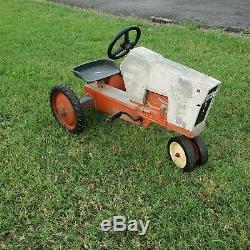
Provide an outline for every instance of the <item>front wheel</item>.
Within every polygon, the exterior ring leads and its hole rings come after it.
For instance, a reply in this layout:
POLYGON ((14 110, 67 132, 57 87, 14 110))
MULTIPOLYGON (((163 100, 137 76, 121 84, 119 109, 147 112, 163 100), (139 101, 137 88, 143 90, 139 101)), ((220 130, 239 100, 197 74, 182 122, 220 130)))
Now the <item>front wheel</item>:
POLYGON ((196 150, 198 153, 198 157, 197 164, 200 165, 204 165, 208 160, 208 150, 206 145, 204 141, 201 136, 198 136, 191 139, 191 140, 195 146, 196 150))
POLYGON ((192 169, 196 164, 196 157, 195 150, 191 141, 187 138, 183 136, 177 136, 172 138, 171 138, 168 143, 168 149, 169 155, 173 162, 180 168, 185 171, 192 169))
POLYGON ((57 121, 67 130, 73 133, 78 133, 82 132, 83 128, 83 111, 81 107, 81 105, 77 97, 74 93, 68 86, 64 85, 59 85, 53 87, 50 93, 50 103, 53 114, 57 121))

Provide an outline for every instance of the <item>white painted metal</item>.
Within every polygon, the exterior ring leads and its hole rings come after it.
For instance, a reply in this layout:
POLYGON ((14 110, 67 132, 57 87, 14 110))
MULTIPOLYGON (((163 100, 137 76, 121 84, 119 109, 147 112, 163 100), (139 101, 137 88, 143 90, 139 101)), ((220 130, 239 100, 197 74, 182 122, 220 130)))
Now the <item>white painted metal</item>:
POLYGON ((175 164, 181 168, 183 168, 185 167, 187 162, 187 158, 185 153, 181 145, 176 142, 172 142, 169 147, 169 151, 171 158, 175 164))
MULTIPOLYGON (((130 51, 124 60, 121 65, 121 71, 125 84, 127 93, 129 98, 134 101, 143 104, 146 93, 146 91, 152 91, 168 97, 167 121, 173 124, 191 131, 193 132, 194 136, 199 134, 204 129, 206 117, 199 125, 195 126, 195 123, 200 110, 200 107, 208 96, 208 92, 220 83, 220 81, 206 75, 190 68, 167 59, 160 55, 150 50, 143 47, 139 47, 130 51)), ((216 91, 210 95, 214 96, 216 91)))

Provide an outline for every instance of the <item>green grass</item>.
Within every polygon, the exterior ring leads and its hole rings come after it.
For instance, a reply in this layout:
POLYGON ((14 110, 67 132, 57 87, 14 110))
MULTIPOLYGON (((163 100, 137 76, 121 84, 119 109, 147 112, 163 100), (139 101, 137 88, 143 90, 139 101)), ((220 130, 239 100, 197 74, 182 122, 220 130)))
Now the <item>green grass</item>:
POLYGON ((141 20, 121 18, 92 11, 87 11, 42 1, 22 0, 0 0, 1 21, 0 26, 0 211, 0 249, 50 249, 77 249, 81 248, 100 249, 201 249, 249 249, 248 241, 249 211, 249 151, 250 145, 249 131, 250 38, 242 35, 233 36, 219 31, 194 29, 187 26, 157 26, 141 20), (166 57, 189 66, 221 80, 223 83, 210 114, 207 128, 203 134, 208 146, 210 158, 206 165, 191 172, 183 174, 166 156, 166 143, 173 134, 156 125, 146 129, 119 120, 112 125, 107 124, 104 115, 93 111, 87 111, 85 131, 80 135, 71 135, 58 126, 51 113, 48 98, 51 87, 60 82, 69 84, 80 97, 82 90, 82 82, 71 74, 71 67, 83 62, 106 57, 106 50, 109 42, 115 33, 129 24, 139 24, 143 33, 140 44, 162 54, 166 57), (144 237, 133 233, 105 233, 100 230, 99 225, 101 221, 114 215, 123 215, 131 219, 150 219, 151 223, 147 233, 144 237))

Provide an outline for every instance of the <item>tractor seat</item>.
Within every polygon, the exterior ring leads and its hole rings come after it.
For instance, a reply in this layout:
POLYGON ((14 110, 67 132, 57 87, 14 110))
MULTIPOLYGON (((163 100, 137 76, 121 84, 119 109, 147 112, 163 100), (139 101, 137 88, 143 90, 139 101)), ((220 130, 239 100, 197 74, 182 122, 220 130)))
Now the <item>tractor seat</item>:
POLYGON ((76 77, 78 77, 88 83, 103 79, 119 73, 120 73, 120 69, 119 68, 112 60, 104 59, 102 60, 97 60, 82 64, 75 67, 74 67, 72 71, 76 77))

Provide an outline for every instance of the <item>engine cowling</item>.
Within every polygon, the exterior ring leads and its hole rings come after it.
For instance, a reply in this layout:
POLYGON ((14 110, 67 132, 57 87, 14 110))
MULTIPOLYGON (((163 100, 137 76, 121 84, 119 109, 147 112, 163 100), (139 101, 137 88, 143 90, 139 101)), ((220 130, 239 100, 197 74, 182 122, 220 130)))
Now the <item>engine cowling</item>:
POLYGON ((149 91, 157 93, 168 98, 167 116, 167 122, 183 128, 192 132, 194 136, 199 134, 204 128, 206 119, 212 104, 214 97, 218 90, 218 86, 221 82, 220 81, 181 64, 177 63, 165 58, 159 54, 143 47, 139 47, 130 51, 120 66, 128 96, 131 100, 141 104, 145 104, 145 99, 147 91, 149 91))

